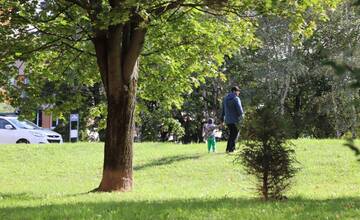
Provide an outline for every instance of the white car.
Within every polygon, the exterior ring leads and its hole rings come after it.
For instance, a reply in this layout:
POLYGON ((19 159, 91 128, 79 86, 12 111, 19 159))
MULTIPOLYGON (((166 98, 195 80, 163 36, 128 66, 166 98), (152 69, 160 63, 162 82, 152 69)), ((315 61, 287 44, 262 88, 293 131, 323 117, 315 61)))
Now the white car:
POLYGON ((4 144, 27 143, 33 144, 50 143, 63 143, 62 137, 60 134, 50 130, 44 129, 27 120, 20 120, 15 116, 0 116, 0 144, 4 144))

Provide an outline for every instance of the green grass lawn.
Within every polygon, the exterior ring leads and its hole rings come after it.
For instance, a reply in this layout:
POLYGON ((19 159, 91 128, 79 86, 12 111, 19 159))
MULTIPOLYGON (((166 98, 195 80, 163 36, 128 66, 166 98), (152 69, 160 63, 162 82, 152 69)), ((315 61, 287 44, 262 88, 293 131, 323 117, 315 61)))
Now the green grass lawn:
POLYGON ((148 143, 134 144, 134 188, 132 192, 124 193, 86 193, 99 185, 101 175, 103 156, 103 144, 91 144, 85 143, 54 145, 0 145, 0 219, 169 219, 360 219, 360 164, 351 151, 344 147, 342 140, 304 140, 294 141, 298 160, 302 169, 294 180, 294 185, 287 194, 289 200, 277 202, 262 202, 253 191, 252 178, 244 174, 242 169, 231 164, 235 156, 224 154, 225 143, 218 143, 218 153, 208 155, 205 144, 192 144, 188 145, 156 143, 148 143))

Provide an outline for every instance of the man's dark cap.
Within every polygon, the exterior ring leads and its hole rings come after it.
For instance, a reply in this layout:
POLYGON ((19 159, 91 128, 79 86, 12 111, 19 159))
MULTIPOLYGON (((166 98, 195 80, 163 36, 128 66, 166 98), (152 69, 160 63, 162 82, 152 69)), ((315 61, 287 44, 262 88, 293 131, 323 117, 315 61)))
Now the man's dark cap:
POLYGON ((237 86, 235 86, 231 88, 232 93, 233 92, 240 91, 240 88, 237 86))

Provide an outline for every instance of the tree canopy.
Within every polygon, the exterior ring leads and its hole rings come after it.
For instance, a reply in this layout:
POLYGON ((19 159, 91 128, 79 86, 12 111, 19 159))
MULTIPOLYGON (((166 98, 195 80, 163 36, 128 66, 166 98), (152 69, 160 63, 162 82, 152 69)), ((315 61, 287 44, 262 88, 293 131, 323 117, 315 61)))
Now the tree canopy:
MULTIPOLYGON (((1 56, 3 85, 16 74, 16 68, 9 68, 14 61, 18 59, 26 61, 26 73, 30 80, 30 86, 24 87, 29 97, 27 102, 22 100, 15 105, 21 105, 23 109, 34 108, 39 104, 48 103, 57 103, 53 107, 65 110, 72 108, 82 98, 75 96, 82 85, 92 85, 100 80, 97 68, 94 47, 91 41, 96 30, 106 30, 112 23, 122 23, 129 20, 131 10, 135 10, 142 19, 141 26, 147 26, 147 35, 140 64, 140 75, 139 96, 147 100, 160 100, 169 105, 174 104, 180 106, 182 102, 181 94, 191 91, 192 86, 204 81, 204 76, 213 76, 219 73, 219 66, 224 62, 224 55, 231 55, 242 48, 260 46, 260 42, 255 36, 255 31, 258 24, 258 18, 270 14, 279 15, 290 19, 289 27, 292 31, 293 37, 299 40, 313 32, 316 20, 327 19, 326 10, 334 8, 339 1, 246 1, 119 1, 120 6, 115 9, 110 5, 118 1, 87 1, 76 0, 38 1, 0 1, 3 12, 0 16, 2 23, 0 45, 3 51, 1 56), (54 90, 65 82, 74 92, 67 105, 62 96, 44 95, 39 95, 50 81, 54 90), (54 99, 61 99, 60 103, 54 99)), ((21 93, 14 92, 11 97, 19 97, 21 93)))

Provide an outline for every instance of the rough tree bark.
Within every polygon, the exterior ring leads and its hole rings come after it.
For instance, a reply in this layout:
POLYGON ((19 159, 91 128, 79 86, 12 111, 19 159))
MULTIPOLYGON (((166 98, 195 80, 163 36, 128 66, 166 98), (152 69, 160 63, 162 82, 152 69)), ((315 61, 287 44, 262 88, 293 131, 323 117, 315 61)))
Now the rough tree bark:
POLYGON ((107 123, 104 158, 103 173, 101 182, 99 186, 95 191, 128 191, 132 189, 133 181, 132 172, 132 163, 133 153, 132 148, 133 142, 134 120, 134 116, 138 70, 138 61, 141 49, 144 41, 146 30, 139 26, 140 19, 132 17, 128 23, 111 26, 106 30, 98 30, 95 35, 93 42, 95 46, 97 60, 106 93, 108 108, 107 123))

